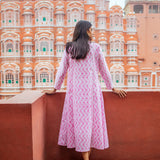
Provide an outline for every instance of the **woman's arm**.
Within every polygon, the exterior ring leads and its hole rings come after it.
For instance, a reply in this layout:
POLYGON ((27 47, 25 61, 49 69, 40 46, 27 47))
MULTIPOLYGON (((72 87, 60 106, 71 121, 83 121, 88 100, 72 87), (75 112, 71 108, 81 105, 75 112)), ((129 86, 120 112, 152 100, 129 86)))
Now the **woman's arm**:
POLYGON ((60 65, 57 72, 55 80, 54 88, 56 89, 60 89, 66 74, 69 66, 69 56, 66 52, 66 51, 65 49, 61 60, 60 65))
POLYGON ((107 88, 110 89, 114 90, 113 81, 112 83, 111 75, 109 70, 104 56, 101 48, 99 44, 98 45, 97 51, 99 58, 99 71, 105 83, 107 88))

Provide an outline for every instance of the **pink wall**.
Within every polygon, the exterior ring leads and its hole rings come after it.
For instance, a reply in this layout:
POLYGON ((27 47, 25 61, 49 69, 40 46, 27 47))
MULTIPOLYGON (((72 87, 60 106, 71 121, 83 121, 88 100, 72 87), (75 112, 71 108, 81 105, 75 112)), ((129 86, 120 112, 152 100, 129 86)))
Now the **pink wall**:
MULTIPOLYGON (((58 136, 63 106, 65 96, 65 92, 59 92, 54 95, 48 95, 44 96, 37 91, 28 91, 16 96, 5 102, 6 101, 1 102, 0 109, 0 159, 5 160, 47 160, 82 160, 81 153, 77 152, 73 149, 69 149, 63 146, 57 145, 58 140, 58 136)), ((105 150, 99 150, 93 149, 91 155, 91 160, 145 160, 160 160, 160 155, 159 149, 160 147, 160 107, 160 92, 156 91, 128 91, 128 94, 126 98, 122 99, 112 92, 103 92, 105 105, 106 117, 110 147, 105 150)))

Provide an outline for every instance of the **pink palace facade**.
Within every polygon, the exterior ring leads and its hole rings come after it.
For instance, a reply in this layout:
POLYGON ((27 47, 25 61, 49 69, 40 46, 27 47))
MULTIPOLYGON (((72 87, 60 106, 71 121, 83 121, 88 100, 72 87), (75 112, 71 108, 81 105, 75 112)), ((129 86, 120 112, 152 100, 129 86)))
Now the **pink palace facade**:
MULTIPOLYGON (((144 61, 144 57, 140 55, 139 50, 140 46, 139 39, 139 35, 137 31, 137 19, 135 13, 129 11, 125 16, 123 10, 120 6, 116 5, 109 8, 109 0, 100 0, 58 1, 47 0, 29 1, 9 1, 5 0, 0 2, 0 39, 1 43, 0 48, 0 99, 8 98, 17 94, 18 94, 24 90, 37 90, 47 88, 49 89, 53 87, 56 73, 64 51, 65 43, 72 40, 73 30, 75 25, 81 18, 89 21, 92 23, 95 37, 94 37, 93 41, 100 44, 110 71, 112 78, 115 87, 119 88, 130 89, 150 88, 154 89, 160 87, 160 68, 156 68, 154 72, 156 74, 152 74, 152 70, 148 71, 146 64, 146 68, 142 65, 144 61)), ((99 74, 99 79, 102 89, 107 89, 100 75, 99 74)), ((61 90, 66 90, 67 78, 66 74, 61 90)))

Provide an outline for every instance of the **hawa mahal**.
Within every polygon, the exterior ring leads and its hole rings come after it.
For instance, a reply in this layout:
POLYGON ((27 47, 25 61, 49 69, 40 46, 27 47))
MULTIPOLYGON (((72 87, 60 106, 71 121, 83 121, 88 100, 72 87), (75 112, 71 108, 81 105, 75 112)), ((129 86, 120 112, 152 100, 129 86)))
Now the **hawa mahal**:
MULTIPOLYGON (((160 8, 158 0, 156 4, 152 1, 145 4, 144 1, 126 1, 124 10, 118 5, 114 5, 109 9, 109 0, 81 0, 77 1, 67 0, 39 0, 35 1, 31 0, 23 0, 16 1, 2 0, 0 3, 0 39, 1 43, 0 48, 0 99, 8 98, 20 93, 24 90, 35 90, 50 89, 53 87, 56 73, 63 55, 65 43, 72 40, 74 27, 78 21, 82 19, 92 22, 94 35, 93 41, 100 44, 112 77, 113 82, 115 87, 129 89, 153 89, 160 88, 160 57, 159 50, 160 42, 159 38, 160 32, 158 29, 160 26, 160 8), (154 13, 154 4, 158 6, 157 13, 154 13)), ((66 90, 67 78, 67 73, 61 88, 61 90, 66 90)), ((101 76, 99 74, 99 81, 103 89, 107 89, 101 76)))

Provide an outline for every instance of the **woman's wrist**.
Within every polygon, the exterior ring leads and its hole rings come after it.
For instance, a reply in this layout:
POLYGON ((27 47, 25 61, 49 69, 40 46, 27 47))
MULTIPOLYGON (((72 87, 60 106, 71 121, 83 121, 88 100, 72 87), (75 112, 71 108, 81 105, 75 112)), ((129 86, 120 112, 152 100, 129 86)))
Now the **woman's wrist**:
POLYGON ((57 89, 53 87, 53 90, 57 90, 57 89))

